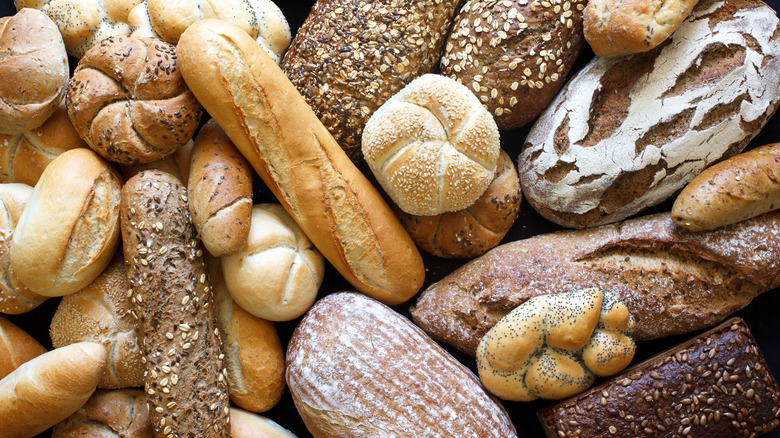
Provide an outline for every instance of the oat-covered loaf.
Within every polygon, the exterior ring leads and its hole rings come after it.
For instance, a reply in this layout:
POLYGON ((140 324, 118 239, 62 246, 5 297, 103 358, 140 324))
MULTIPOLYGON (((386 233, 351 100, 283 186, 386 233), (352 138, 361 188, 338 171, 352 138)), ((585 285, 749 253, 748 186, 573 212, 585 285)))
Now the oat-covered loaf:
POLYGON ((563 226, 580 228, 618 221, 665 200, 674 195, 704 169, 715 162, 739 153, 767 122, 780 103, 780 23, 774 11, 759 0, 701 0, 691 15, 665 43, 652 51, 621 58, 595 58, 568 83, 530 131, 517 163, 527 201, 543 216, 563 226))
POLYGON ((66 100, 68 114, 76 130, 91 148, 110 161, 125 165, 151 162, 171 154, 191 139, 200 122, 202 108, 188 88, 181 75, 174 45, 154 38, 138 38, 130 36, 105 39, 86 53, 77 66, 69 85, 66 100))
POLYGON ((502 1, 480 0, 467 0, 457 16, 448 37, 440 64, 442 74, 457 80, 473 91, 495 119, 500 130, 507 130, 529 123, 544 110, 563 85, 566 77, 585 46, 582 30, 582 12, 586 2, 582 0, 506 0, 502 1))
POLYGON ((44 123, 60 104, 67 88, 69 73, 68 61, 61 35, 52 20, 43 13, 35 9, 23 8, 14 16, 0 18, 0 134, 19 134, 36 128, 44 123))
POLYGON ((495 122, 473 94, 464 86, 449 78, 433 74, 426 74, 414 80, 382 105, 370 118, 366 124, 362 139, 362 151, 366 162, 379 183, 398 207, 409 214, 429 216, 463 209, 473 204, 485 191, 493 179, 500 152, 500 138, 495 122))
POLYGON ((439 60, 444 42, 460 1, 456 0, 419 1, 415 0, 318 0, 294 38, 281 63, 281 67, 353 162, 362 162, 361 137, 365 123, 376 109, 415 78, 423 74, 432 72, 439 60))

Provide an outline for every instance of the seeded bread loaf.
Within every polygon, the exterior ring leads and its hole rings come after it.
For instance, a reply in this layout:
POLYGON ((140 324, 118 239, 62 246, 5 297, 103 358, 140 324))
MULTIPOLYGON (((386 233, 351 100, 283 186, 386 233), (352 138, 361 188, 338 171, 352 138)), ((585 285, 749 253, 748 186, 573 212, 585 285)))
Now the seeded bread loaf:
POLYGON ((432 72, 439 60, 444 42, 460 0, 417 1, 413 0, 318 0, 295 36, 281 64, 283 70, 353 162, 362 162, 361 137, 364 126, 373 112, 392 96, 418 76, 432 72))
POLYGON ((432 336, 473 355, 480 338, 508 312, 534 296, 582 289, 594 285, 611 292, 626 305, 637 321, 633 334, 635 339, 652 339, 706 328, 722 320, 735 311, 745 306, 758 294, 780 286, 780 210, 710 232, 692 233, 675 224, 668 213, 661 213, 587 230, 572 230, 540 235, 502 245, 456 270, 424 291, 411 312, 416 323, 432 336))
POLYGON ((780 102, 780 24, 774 11, 759 0, 701 0, 690 16, 665 43, 651 51, 623 58, 595 58, 568 83, 530 131, 518 162, 521 185, 530 204, 546 218, 563 226, 581 228, 618 221, 670 198, 710 164, 741 152, 772 116, 780 102))
POLYGON ((682 436, 716 438, 753 437, 764 434, 780 425, 780 388, 759 348, 744 321, 738 318, 733 318, 685 343, 672 348, 575 397, 539 411, 538 415, 548 438, 659 437, 682 436))

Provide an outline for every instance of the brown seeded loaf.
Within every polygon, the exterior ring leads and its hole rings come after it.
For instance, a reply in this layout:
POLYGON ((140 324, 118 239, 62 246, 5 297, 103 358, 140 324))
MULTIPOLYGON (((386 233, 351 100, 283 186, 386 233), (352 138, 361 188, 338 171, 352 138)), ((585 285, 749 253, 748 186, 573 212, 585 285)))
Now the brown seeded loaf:
POLYGON ((415 295, 422 285, 425 273, 422 259, 413 242, 381 195, 347 157, 279 67, 243 30, 229 23, 217 20, 201 20, 190 26, 181 37, 177 49, 182 74, 196 97, 217 122, 317 248, 345 279, 360 291, 388 303, 399 304, 415 295))
POLYGON ((480 338, 504 315, 530 298, 539 295, 576 290, 595 285, 614 294, 617 299, 625 304, 638 323, 632 334, 639 340, 656 338, 689 332, 713 325, 747 304, 758 294, 780 286, 780 212, 772 212, 740 223, 708 232, 692 233, 675 224, 668 213, 661 213, 596 228, 539 235, 501 245, 458 269, 424 291, 411 311, 414 321, 432 336, 473 355, 480 338))
POLYGON ((0 380, 26 362, 47 352, 46 348, 41 345, 38 341, 23 330, 5 318, 0 315, 0 380))

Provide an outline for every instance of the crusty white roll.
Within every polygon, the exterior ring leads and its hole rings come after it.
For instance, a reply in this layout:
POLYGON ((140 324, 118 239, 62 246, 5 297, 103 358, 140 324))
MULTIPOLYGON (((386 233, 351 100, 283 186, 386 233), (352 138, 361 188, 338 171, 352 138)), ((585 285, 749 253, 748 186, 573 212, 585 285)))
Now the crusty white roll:
POLYGON ((107 354, 103 345, 87 342, 82 342, 53 350, 28 361, 0 381, 0 435, 4 438, 28 438, 36 435, 60 422, 78 410, 91 396, 103 371, 107 354))
POLYGON ((191 156, 195 141, 191 140, 186 143, 175 150, 173 154, 167 156, 161 159, 147 163, 130 165, 116 165, 122 175, 125 181, 129 180, 132 176, 144 170, 155 169, 161 170, 174 176, 187 186, 189 180, 191 156))
POLYGON ((8 320, 0 316, 0 379, 4 378, 14 370, 26 362, 47 352, 46 348, 39 343, 36 339, 20 328, 8 320))
POLYGON ((205 247, 212 255, 217 257, 238 252, 245 246, 249 234, 252 211, 252 170, 249 164, 218 125, 211 119, 201 128, 195 140, 191 157, 188 190, 188 205, 193 222, 205 247))
POLYGON ((127 294, 129 285, 121 251, 117 251, 111 262, 101 274, 85 288, 75 293, 63 297, 51 320, 49 333, 52 341, 52 345, 56 348, 82 341, 89 341, 102 344, 108 351, 107 365, 98 385, 99 388, 116 388, 139 387, 143 385, 143 375, 145 368, 141 360, 142 356, 136 331, 137 322, 131 313, 131 304, 127 294))
POLYGON ((73 293, 85 287, 99 275, 108 264, 117 249, 119 238, 119 208, 121 180, 116 170, 89 148, 76 148, 61 154, 47 166, 19 220, 11 244, 10 252, 11 266, 18 278, 35 293, 46 296, 60 296, 73 293))
POLYGON ((428 216, 465 209, 476 201, 485 191, 493 179, 500 151, 499 131, 493 118, 470 90, 453 79, 439 75, 427 74, 414 80, 382 105, 366 123, 362 137, 362 151, 366 161, 377 180, 394 202, 404 211, 410 214, 428 216))
POLYGON ((18 13, 10 17, 0 17, 0 134, 19 134, 38 127, 55 111, 64 96, 68 83, 69 69, 67 56, 62 38, 57 27, 47 15, 35 9, 22 8, 18 13))
POLYGON ((232 438, 295 438, 296 435, 268 418, 258 415, 234 407, 230 409, 231 434, 232 438))
POLYGON ((252 208, 251 226, 245 247, 237 253, 222 257, 222 265, 225 275, 226 286, 234 300, 245 310, 255 316, 272 321, 287 321, 301 316, 313 304, 324 277, 325 262, 323 257, 288 213, 279 204, 258 204, 252 208))
POLYGON ((282 71, 246 32, 228 22, 210 19, 196 22, 183 33, 177 47, 180 68, 189 87, 208 112, 223 129, 281 203, 319 250, 347 281, 360 291, 389 304, 399 304, 406 301, 419 291, 425 276, 423 261, 413 242, 381 195, 349 159, 282 71))
POLYGON ((153 438, 154 436, 149 417, 149 413, 145 393, 139 389, 122 389, 118 390, 96 390, 86 403, 77 411, 65 420, 57 424, 52 431, 52 438, 153 438))

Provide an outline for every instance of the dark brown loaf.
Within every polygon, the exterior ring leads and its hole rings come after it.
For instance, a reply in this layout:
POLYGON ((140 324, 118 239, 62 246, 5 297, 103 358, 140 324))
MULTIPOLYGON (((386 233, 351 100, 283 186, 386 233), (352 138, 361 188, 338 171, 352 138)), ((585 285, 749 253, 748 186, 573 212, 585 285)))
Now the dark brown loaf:
POLYGON ((533 296, 581 289, 595 285, 614 294, 637 319, 634 339, 650 339, 693 331, 713 325, 747 304, 758 294, 780 286, 780 212, 772 212, 741 223, 709 232, 692 233, 676 225, 666 212, 592 229, 552 233, 504 244, 458 269, 423 292, 411 312, 416 323, 432 336, 473 355, 480 339, 501 317, 533 296))
POLYGON ((124 254, 131 295, 143 340, 144 361, 146 365, 145 385, 155 436, 179 435, 205 438, 229 436, 227 374, 214 312, 212 293, 207 277, 202 248, 190 221, 185 187, 172 176, 157 170, 148 170, 135 175, 123 186, 120 212, 124 254))
POLYGON ((715 438, 752 437, 769 432, 780 424, 777 414, 780 409, 780 389, 745 322, 738 318, 733 318, 710 331, 631 368, 606 382, 568 400, 542 410, 538 414, 547 436, 551 438, 572 437, 588 438, 619 437, 659 437, 682 436, 715 438))
POLYGON ((551 101, 563 85, 566 77, 586 44, 583 36, 582 15, 586 0, 513 0, 507 1, 467 0, 456 17, 446 43, 444 53, 440 62, 442 75, 454 78, 472 90, 495 119, 500 130, 507 130, 530 123, 551 101))
POLYGON ((326 296, 315 304, 296 328, 288 345, 286 379, 297 409, 308 429, 316 437, 364 437, 387 436, 431 437, 516 437, 516 431, 503 407, 484 390, 475 375, 404 317, 377 301, 358 293, 342 292, 326 296))
POLYGON ((364 125, 376 109, 415 78, 432 71, 440 58, 443 44, 460 0, 417 1, 413 0, 318 0, 297 32, 280 66, 353 162, 362 162, 361 135, 364 125))

